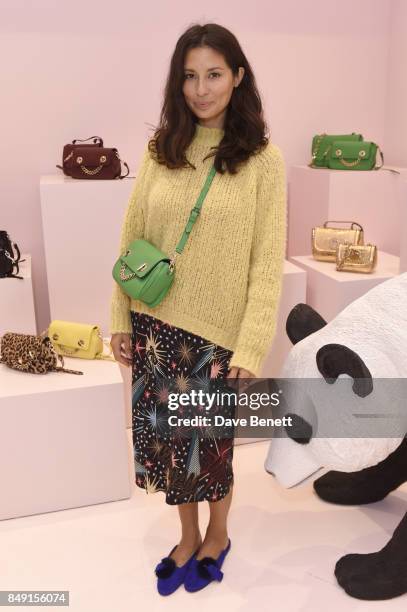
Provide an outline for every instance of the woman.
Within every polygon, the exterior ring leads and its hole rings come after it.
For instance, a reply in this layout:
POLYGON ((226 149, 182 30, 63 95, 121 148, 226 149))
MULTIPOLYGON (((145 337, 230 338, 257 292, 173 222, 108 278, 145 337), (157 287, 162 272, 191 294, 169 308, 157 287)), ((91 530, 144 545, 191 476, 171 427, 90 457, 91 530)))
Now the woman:
MULTIPOLYGON (((286 182, 284 161, 279 148, 268 141, 260 98, 251 68, 237 40, 231 32, 217 24, 193 25, 179 39, 172 57, 158 129, 145 149, 123 224, 119 252, 123 254, 131 241, 143 237, 165 253, 173 254, 212 164, 217 171, 182 253, 177 258, 174 282, 163 301, 151 310, 144 302, 131 299, 115 283, 111 305, 111 344, 116 360, 132 367, 133 393, 133 440, 137 485, 149 492, 164 491, 167 504, 178 506, 182 533, 180 541, 156 568, 159 593, 170 594, 183 582, 187 590, 197 590, 223 575, 220 568, 230 547, 227 526, 233 483, 233 434, 216 439, 199 427, 193 428, 188 438, 175 429, 163 434, 162 418, 171 379, 180 392, 189 390, 195 381, 248 379, 258 376, 274 336, 281 287, 286 235, 286 182), (203 542, 198 523, 198 502, 205 500, 210 504, 210 519, 203 542)), ((218 413, 233 413, 233 408, 215 407, 218 413)))

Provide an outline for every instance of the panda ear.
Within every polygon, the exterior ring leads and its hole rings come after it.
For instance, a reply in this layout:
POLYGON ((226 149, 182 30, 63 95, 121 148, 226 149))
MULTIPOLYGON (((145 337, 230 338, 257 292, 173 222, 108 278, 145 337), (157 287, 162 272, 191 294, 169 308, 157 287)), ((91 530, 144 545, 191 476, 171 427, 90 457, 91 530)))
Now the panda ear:
POLYGON ((328 323, 310 306, 303 303, 299 303, 292 308, 287 318, 286 325, 286 331, 289 338, 293 344, 295 344, 307 336, 323 328, 328 323))
POLYGON ((316 360, 318 369, 327 382, 331 384, 335 382, 337 378, 340 374, 347 374, 355 380, 352 387, 355 394, 361 397, 365 397, 371 393, 373 389, 372 375, 361 357, 345 345, 331 343, 323 346, 317 351, 316 360))

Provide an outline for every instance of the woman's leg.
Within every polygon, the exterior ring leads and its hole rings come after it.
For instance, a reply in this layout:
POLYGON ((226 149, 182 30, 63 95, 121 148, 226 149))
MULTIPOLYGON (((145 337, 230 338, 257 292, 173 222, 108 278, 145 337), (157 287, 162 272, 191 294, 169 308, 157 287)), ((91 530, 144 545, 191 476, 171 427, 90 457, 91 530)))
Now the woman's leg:
POLYGON ((198 502, 191 502, 193 503, 178 504, 178 509, 181 522, 181 539, 177 547, 171 555, 171 558, 173 558, 178 566, 182 566, 198 548, 202 542, 202 538, 200 533, 198 515, 198 502))
POLYGON ((227 518, 231 503, 233 491, 233 483, 228 493, 224 498, 219 501, 213 502, 209 502, 210 512, 210 518, 203 543, 197 555, 198 560, 208 556, 216 559, 226 546, 228 541, 227 522, 227 518))

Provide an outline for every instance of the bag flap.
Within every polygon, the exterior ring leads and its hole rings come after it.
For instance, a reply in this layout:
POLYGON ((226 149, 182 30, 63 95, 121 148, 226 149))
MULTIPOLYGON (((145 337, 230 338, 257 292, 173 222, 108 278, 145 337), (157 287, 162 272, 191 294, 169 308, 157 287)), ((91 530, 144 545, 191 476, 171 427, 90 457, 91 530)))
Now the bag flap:
POLYGON ((331 147, 330 154, 331 158, 358 159, 359 156, 362 159, 370 159, 374 154, 376 147, 375 143, 364 141, 338 141, 333 142, 331 147))
POLYGON ((128 269, 126 273, 134 272, 138 278, 143 278, 158 264, 162 261, 170 262, 170 258, 164 253, 147 241, 143 239, 137 239, 130 244, 126 253, 126 254, 120 257, 121 262, 125 263, 128 269))
MULTIPOLYGON (((118 149, 95 146, 81 146, 79 151, 79 145, 72 145, 72 155, 65 163, 65 167, 70 168, 77 167, 82 165, 88 167, 109 166, 117 156, 116 153, 118 149)), ((67 157, 64 153, 64 159, 67 157)))
POLYGON ((327 228, 318 226, 318 227, 313 228, 313 235, 314 245, 316 249, 326 250, 330 250, 334 251, 340 242, 355 244, 358 238, 358 230, 349 228, 350 229, 342 228, 327 228))
POLYGON ((12 332, 6 332, 1 338, 2 357, 6 359, 12 357, 18 357, 21 347, 23 353, 27 352, 33 359, 40 354, 41 356, 44 339, 35 335, 12 332))
POLYGON ((48 335, 52 342, 64 346, 80 349, 85 351, 89 349, 92 334, 95 333, 94 330, 98 330, 98 326, 89 324, 80 323, 58 320, 53 320, 50 324, 48 330, 48 335))

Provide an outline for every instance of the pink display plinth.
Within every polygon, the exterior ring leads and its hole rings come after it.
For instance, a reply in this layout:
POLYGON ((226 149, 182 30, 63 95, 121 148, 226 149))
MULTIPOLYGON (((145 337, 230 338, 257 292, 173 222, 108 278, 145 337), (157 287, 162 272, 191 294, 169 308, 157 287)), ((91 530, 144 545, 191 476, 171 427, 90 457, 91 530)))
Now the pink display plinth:
POLYGON ((24 279, 12 278, 4 278, 0 279, 1 294, 0 305, 0 336, 9 331, 18 333, 37 334, 31 271, 31 255, 22 253, 21 258, 27 260, 19 264, 19 269, 18 276, 22 276, 24 279))
POLYGON ((75 180, 62 174, 42 176, 40 184, 41 206, 51 318, 100 325, 103 335, 108 335, 110 301, 114 281, 111 272, 118 255, 120 231, 128 201, 134 184, 134 178, 119 180, 75 180))
POLYGON ((303 165, 295 165, 290 168, 290 182, 288 224, 288 257, 312 253, 311 244, 311 227, 320 226, 326 221, 355 221, 363 226, 365 242, 377 244, 378 249, 398 256, 400 252, 400 200, 398 196, 398 187, 400 175, 386 170, 370 171, 349 171, 322 169, 313 169, 303 165))
POLYGON ((65 358, 66 368, 84 371, 83 375, 54 372, 42 375, 23 373, 0 364, 0 487, 1 493, 0 520, 130 498, 129 459, 123 400, 123 382, 116 362, 65 358))
POLYGON ((323 262, 315 260, 311 255, 297 256, 290 258, 292 262, 305 270, 307 274, 307 294, 306 303, 313 307, 325 320, 330 321, 350 303, 378 284, 390 278, 399 274, 399 257, 382 251, 378 251, 376 268, 373 272, 368 274, 339 271, 335 270, 335 262, 323 262))
MULTIPOLYGON (((288 338, 286 331, 286 321, 290 311, 295 305, 306 301, 306 272, 301 268, 286 260, 284 264, 282 292, 279 308, 275 338, 265 361, 259 378, 278 378, 285 360, 290 350, 292 345, 288 338)), ((237 426, 235 444, 254 442, 265 438, 251 438, 239 436, 241 428, 237 426)), ((248 417, 247 409, 238 410, 238 416, 244 418, 248 417)), ((269 392, 266 382, 264 390, 259 388, 258 392, 269 392)), ((247 434, 247 426, 243 429, 247 434)))

